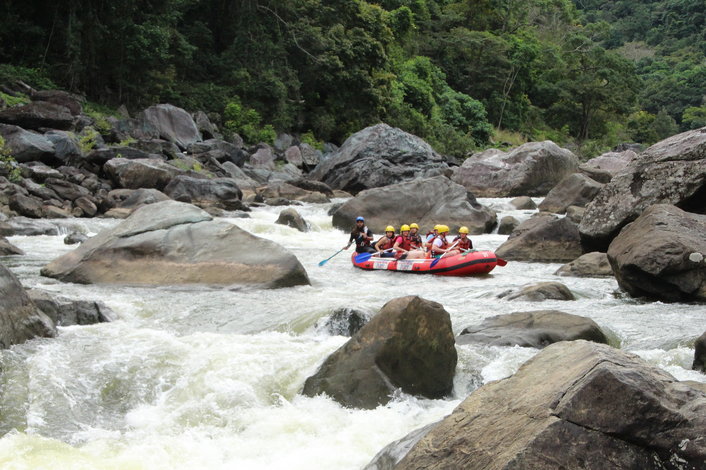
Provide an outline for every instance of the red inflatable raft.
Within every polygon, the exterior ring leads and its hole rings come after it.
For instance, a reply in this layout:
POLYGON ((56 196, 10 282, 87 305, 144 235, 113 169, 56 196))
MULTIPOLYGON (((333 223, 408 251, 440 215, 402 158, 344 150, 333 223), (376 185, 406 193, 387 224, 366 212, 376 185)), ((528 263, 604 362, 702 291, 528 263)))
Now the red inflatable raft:
POLYGON ((497 258, 493 251, 470 251, 458 255, 440 258, 400 260, 393 258, 384 258, 365 253, 360 254, 354 253, 351 259, 354 266, 367 270, 383 270, 422 274, 432 274, 450 276, 463 276, 485 274, 493 270, 498 264, 504 266, 507 262, 497 258))

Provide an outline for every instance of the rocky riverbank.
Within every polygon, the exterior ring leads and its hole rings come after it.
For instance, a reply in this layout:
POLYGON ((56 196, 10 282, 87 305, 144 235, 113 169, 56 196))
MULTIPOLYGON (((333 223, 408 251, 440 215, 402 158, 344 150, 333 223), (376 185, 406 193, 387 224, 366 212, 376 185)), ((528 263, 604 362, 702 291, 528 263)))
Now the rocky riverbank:
MULTIPOLYGON (((157 104, 132 117, 114 118, 102 123, 83 113, 81 99, 57 91, 34 94, 32 103, 0 111, 0 134, 17 165, 8 159, 0 185, 0 237, 58 235, 64 218, 124 218, 43 267, 41 275, 66 283, 139 286, 219 286, 264 292, 263 287, 312 289, 307 262, 295 256, 296 248, 283 246, 216 217, 246 217, 253 208, 288 206, 276 223, 304 232, 313 228, 296 210, 298 203, 323 204, 338 196, 348 199, 330 212, 333 226, 346 231, 355 215, 363 215, 376 233, 386 225, 416 221, 426 227, 440 221, 456 228, 466 224, 473 234, 488 234, 501 225, 495 210, 478 202, 481 196, 545 196, 537 214, 523 221, 504 221, 510 236, 495 252, 512 262, 568 263, 556 272, 563 277, 615 277, 622 291, 602 295, 634 296, 637 302, 703 302, 706 297, 706 241, 704 237, 706 128, 674 136, 640 153, 606 155, 582 164, 569 151, 549 142, 530 143, 509 152, 485 151, 458 166, 416 137, 381 123, 361 130, 337 148, 321 152, 283 133, 273 145, 248 146, 236 137, 225 141, 206 115, 157 104)), ((328 395, 345 407, 373 410, 402 394, 443 401, 453 395, 459 348, 469 345, 498 348, 523 347, 544 350, 511 377, 475 390, 450 417, 405 439, 404 450, 388 448, 369 468, 451 468, 461 466, 496 468, 559 468, 581 459, 587 468, 603 468, 607 454, 616 467, 673 468, 697 468, 706 454, 703 386, 681 382, 623 352, 606 326, 555 304, 573 304, 585 294, 558 282, 520 283, 493 295, 492 301, 509 305, 539 302, 552 307, 520 308, 501 315, 485 315, 482 322, 454 325, 444 304, 415 295, 396 298, 393 283, 380 313, 343 308, 335 322, 320 327, 352 338, 321 360, 317 369, 294 380, 307 398, 328 395), (653 422, 640 417, 645 413, 657 417, 653 422)), ((59 298, 42 291, 25 290, 11 271, 3 267, 0 344, 3 348, 57 334, 57 327, 112 321, 117 313, 98 303, 59 298)), ((681 338, 694 349, 693 369, 703 371, 703 335, 681 338)), ((16 263, 27 254, 0 238, 1 254, 16 263)), ((517 199, 514 207, 533 208, 532 199, 517 199)))

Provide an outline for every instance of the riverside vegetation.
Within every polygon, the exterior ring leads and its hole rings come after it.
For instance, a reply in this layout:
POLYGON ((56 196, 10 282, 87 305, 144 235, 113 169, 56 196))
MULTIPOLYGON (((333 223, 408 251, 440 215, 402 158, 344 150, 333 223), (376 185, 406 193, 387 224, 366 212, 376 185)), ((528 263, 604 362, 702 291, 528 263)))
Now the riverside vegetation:
MULTIPOLYGON (((500 0, 328 0, 271 1, 159 0, 146 6, 135 0, 118 0, 106 3, 76 0, 65 5, 34 1, 8 3, 0 22, 0 81, 19 78, 37 89, 61 87, 102 104, 136 110, 157 102, 170 102, 187 109, 220 114, 225 127, 254 142, 272 139, 276 132, 310 133, 314 140, 341 143, 347 135, 380 120, 424 138, 442 153, 464 156, 476 148, 548 139, 576 149, 581 156, 592 156, 625 140, 648 145, 675 133, 706 125, 703 83, 706 79, 703 2, 675 0, 638 1, 500 0)), ((23 97, 1 95, 9 105, 23 97)))

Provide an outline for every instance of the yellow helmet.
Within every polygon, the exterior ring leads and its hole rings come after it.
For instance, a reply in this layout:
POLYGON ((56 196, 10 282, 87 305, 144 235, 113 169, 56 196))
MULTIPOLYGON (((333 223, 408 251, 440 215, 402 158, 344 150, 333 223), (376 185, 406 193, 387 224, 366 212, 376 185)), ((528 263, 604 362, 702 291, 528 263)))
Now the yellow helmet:
POLYGON ((439 225, 438 232, 441 233, 445 233, 449 232, 449 227, 446 225, 439 225))
POLYGON ((434 226, 433 229, 434 230, 438 231, 440 229, 441 225, 438 224, 434 226))
POLYGON ((419 225, 417 223, 413 223, 409 225, 410 229, 413 228, 419 229, 419 225))
POLYGON ((405 224, 406 225, 402 225, 400 229, 400 232, 408 231, 410 230, 410 226, 405 224))
POLYGON ((459 233, 463 233, 467 234, 469 233, 469 229, 465 226, 461 226, 458 231, 459 233))
POLYGON ((395 232, 395 228, 392 226, 388 226, 385 228, 385 232, 393 232, 393 233, 395 232))

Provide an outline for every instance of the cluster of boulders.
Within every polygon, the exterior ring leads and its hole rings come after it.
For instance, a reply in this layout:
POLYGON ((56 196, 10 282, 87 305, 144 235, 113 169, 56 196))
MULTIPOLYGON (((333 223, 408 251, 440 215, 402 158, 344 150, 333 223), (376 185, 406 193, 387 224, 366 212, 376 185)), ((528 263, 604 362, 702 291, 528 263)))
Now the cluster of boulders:
MULTIPOLYGON (((697 382, 679 382, 670 375, 635 356, 607 346, 608 339, 599 326, 590 319, 553 310, 522 312, 486 318, 481 324, 467 327, 454 339, 448 313, 437 303, 414 296, 392 299, 372 318, 355 309, 339 309, 330 316, 342 327, 331 332, 345 335, 350 325, 345 319, 368 320, 352 334, 350 340, 329 356, 304 385, 304 395, 326 394, 347 407, 372 408, 388 403, 398 391, 435 399, 452 392, 457 344, 535 347, 543 350, 509 378, 484 385, 472 393, 451 415, 436 423, 432 423, 385 447, 366 468, 372 470, 420 468, 573 468, 578 460, 583 468, 602 469, 609 460, 612 468, 699 468, 706 457, 706 387, 697 382)), ((697 346, 701 369, 706 358, 706 340, 697 346)))
MULTIPOLYGON (((579 165, 568 164, 574 160, 565 152, 555 152, 552 166, 545 162, 546 180, 557 183, 547 191, 537 214, 521 223, 507 219, 501 221, 498 233, 509 233, 509 239, 495 251, 498 256, 509 260, 569 263, 556 272, 563 276, 615 276, 621 288, 632 296, 669 301, 706 301, 706 240, 704 236, 706 203, 706 127, 673 136, 638 153, 631 149, 606 154, 579 165), (557 169, 566 170, 559 178, 557 169)), ((491 150, 473 157, 456 170, 453 178, 479 194, 510 196, 517 194, 509 185, 528 180, 515 179, 515 169, 532 161, 530 151, 537 146, 533 142, 508 153, 491 150), (506 178, 505 183, 484 189, 486 173, 492 178, 506 178)))

